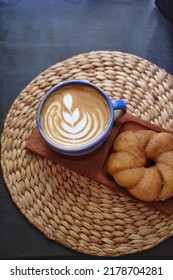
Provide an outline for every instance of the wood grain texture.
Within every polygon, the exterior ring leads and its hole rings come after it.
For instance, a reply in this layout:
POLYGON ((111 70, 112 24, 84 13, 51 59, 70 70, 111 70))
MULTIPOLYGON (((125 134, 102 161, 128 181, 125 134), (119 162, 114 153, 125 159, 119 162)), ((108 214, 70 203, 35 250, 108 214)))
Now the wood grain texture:
MULTIPOLYGON (((48 159, 74 171, 90 178, 113 189, 118 192, 123 193, 126 195, 130 195, 125 189, 121 187, 111 178, 107 172, 106 163, 107 165, 107 159, 109 155, 114 141, 117 136, 124 131, 129 130, 144 130, 149 129, 153 130, 157 132, 171 132, 167 130, 138 118, 130 114, 125 114, 122 118, 115 122, 111 132, 108 138, 104 144, 95 152, 84 157, 75 157, 63 156, 53 150, 49 147, 41 136, 36 126, 33 132, 26 145, 26 148, 31 151, 48 159)), ((159 210, 170 215, 173 211, 173 198, 172 198, 163 202, 145 202, 146 204, 159 210)))

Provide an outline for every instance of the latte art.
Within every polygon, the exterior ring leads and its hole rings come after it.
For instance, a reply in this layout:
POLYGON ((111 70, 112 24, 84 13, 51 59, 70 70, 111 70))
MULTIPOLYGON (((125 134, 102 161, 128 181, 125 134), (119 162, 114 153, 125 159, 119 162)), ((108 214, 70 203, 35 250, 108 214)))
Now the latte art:
POLYGON ((46 102, 42 110, 41 115, 41 124, 44 134, 54 143, 60 146, 70 148, 75 148, 84 146, 91 142, 101 135, 105 129, 109 121, 110 115, 108 106, 103 96, 94 89, 87 86, 77 85, 68 86, 59 90, 52 95, 46 102))

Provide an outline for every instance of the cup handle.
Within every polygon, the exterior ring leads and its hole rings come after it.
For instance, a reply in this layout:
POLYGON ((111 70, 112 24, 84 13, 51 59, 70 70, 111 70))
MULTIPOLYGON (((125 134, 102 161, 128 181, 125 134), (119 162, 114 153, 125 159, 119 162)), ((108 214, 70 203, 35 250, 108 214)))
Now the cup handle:
POLYGON ((125 101, 123 100, 113 100, 112 102, 111 100, 114 110, 114 120, 117 120, 125 114, 127 110, 127 106, 125 101))

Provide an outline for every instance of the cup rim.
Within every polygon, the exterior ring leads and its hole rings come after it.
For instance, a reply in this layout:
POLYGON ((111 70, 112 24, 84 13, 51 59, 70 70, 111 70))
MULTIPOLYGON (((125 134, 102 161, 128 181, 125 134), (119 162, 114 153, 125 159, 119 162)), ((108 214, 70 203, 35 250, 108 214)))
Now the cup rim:
POLYGON ((75 154, 77 152, 79 153, 88 150, 89 153, 91 148, 95 146, 97 147, 98 144, 103 142, 104 138, 106 138, 106 137, 111 129, 114 121, 114 111, 112 103, 108 95, 98 86, 92 83, 85 80, 69 80, 57 84, 48 91, 42 99, 40 103, 37 111, 37 115, 36 119, 37 127, 40 133, 43 138, 48 144, 50 146, 55 150, 60 152, 64 154, 67 153, 75 154), (100 92, 107 102, 109 107, 110 113, 110 119, 108 124, 104 131, 100 134, 100 136, 90 143, 82 146, 80 147, 74 148, 63 147, 53 142, 47 137, 43 131, 41 124, 40 118, 42 109, 46 101, 54 92, 63 87, 68 86, 73 84, 79 84, 89 86, 96 89, 99 93, 100 92))

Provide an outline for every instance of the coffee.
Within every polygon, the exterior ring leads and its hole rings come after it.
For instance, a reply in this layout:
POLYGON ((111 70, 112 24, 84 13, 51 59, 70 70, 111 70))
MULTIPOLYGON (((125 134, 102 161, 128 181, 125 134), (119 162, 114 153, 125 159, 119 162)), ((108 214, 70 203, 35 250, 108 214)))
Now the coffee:
POLYGON ((78 84, 72 84, 61 88, 56 91, 47 99, 42 108, 40 118, 41 125, 43 132, 48 139, 53 143, 62 147, 67 148, 78 148, 87 145, 92 142, 100 136, 105 130, 110 120, 110 110, 107 102, 105 98, 94 88, 86 85, 78 84))

